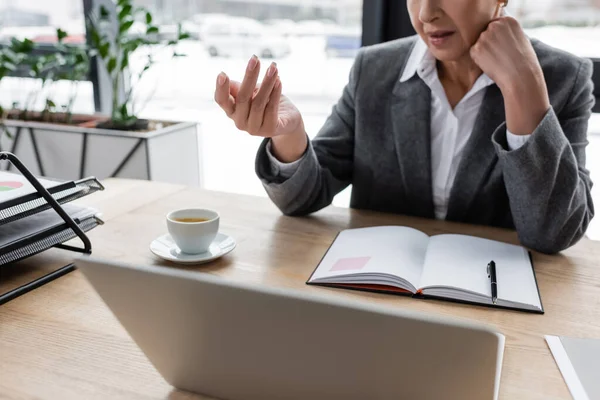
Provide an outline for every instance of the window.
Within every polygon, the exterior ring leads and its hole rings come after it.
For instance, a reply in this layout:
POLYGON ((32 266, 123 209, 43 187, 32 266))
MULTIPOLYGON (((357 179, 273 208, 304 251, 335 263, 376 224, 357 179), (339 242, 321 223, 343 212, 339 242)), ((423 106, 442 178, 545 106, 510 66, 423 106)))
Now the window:
POLYGON ((21 0, 17 2, 9 0, 0 0, 0 40, 6 41, 13 37, 21 39, 27 38, 37 43, 56 43, 56 28, 61 28, 69 34, 65 41, 69 43, 85 43, 85 27, 82 0, 56 0, 45 2, 41 2, 37 0, 21 0))
POLYGON ((600 1, 594 0, 510 0, 508 9, 509 13, 517 18, 530 36, 553 46, 570 52, 581 57, 600 58, 600 1))
MULTIPOLYGON (((139 91, 145 94, 152 94, 142 115, 147 117, 199 121, 201 133, 201 150, 206 189, 264 195, 264 190, 254 171, 254 158, 261 140, 239 131, 213 101, 217 74, 224 71, 237 81, 242 79, 248 59, 254 54, 261 58, 263 74, 271 61, 277 62, 285 93, 302 112, 309 135, 314 137, 331 111, 331 107, 341 95, 356 53, 361 43, 361 21, 363 4, 362 0, 210 0, 200 1, 176 0, 167 1, 137 0, 136 4, 148 8, 156 16, 159 26, 169 26, 181 22, 187 31, 193 33, 193 38, 180 44, 179 51, 188 56, 159 63, 152 72, 139 83, 139 91)), ((348 205, 348 193, 339 202, 348 205)))
MULTIPOLYGON (((579 56, 595 59, 595 80, 597 104, 595 110, 600 113, 600 0, 511 0, 508 11, 519 20, 530 37, 538 39, 548 44, 579 56)), ((597 179, 600 164, 597 155, 600 151, 600 114, 594 114, 590 121, 588 140, 589 144, 587 150, 588 155, 586 167, 592 172, 592 178, 597 179)), ((587 232, 588 237, 595 239, 600 239, 600 225, 593 220, 587 232)), ((591 193, 597 205, 600 198, 600 192, 595 185, 591 193)))
POLYGON ((211 24, 207 25, 206 29, 203 30, 203 35, 204 37, 209 36, 226 36, 230 35, 232 31, 232 26, 216 23, 211 24))
MULTIPOLYGON (((511 0, 509 4, 509 12, 519 20, 530 37, 538 39, 548 44, 581 57, 587 57, 595 60, 595 79, 597 103, 595 111, 600 113, 600 0, 511 0)), ((592 125, 595 133, 600 134, 600 116, 596 115, 592 119, 592 125)))
MULTIPOLYGON (((64 30, 67 35, 62 41, 69 46, 85 45, 85 26, 82 0, 54 0, 50 1, 28 0, 0 0, 0 46, 7 46, 13 38, 20 40, 30 39, 34 44, 33 56, 42 56, 54 52, 57 41, 57 28, 64 30)), ((95 112, 93 97, 93 88, 91 82, 83 81, 75 84, 67 81, 59 81, 51 85, 46 85, 45 89, 40 92, 41 81, 29 77, 26 72, 17 70, 12 73, 13 76, 4 77, 0 84, 0 102, 5 109, 10 109, 14 104, 20 108, 24 106, 31 110, 40 110, 44 108, 43 99, 51 98, 59 107, 69 102, 71 94, 76 86, 76 96, 73 111, 77 113, 91 113, 95 112), (37 102, 31 102, 31 94, 36 92, 40 93, 37 102)))

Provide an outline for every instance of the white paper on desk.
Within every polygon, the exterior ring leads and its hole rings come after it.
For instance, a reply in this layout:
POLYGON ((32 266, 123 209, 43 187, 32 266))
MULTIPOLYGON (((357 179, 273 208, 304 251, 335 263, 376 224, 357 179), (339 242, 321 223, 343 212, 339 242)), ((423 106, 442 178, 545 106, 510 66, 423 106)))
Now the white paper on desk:
MULTIPOLYGON (((35 189, 23 175, 4 171, 0 171, 0 203, 24 196, 35 192, 35 189)), ((46 189, 65 183, 62 181, 56 181, 38 178, 38 180, 46 189)))
MULTIPOLYGON (((58 215, 54 209, 52 209, 3 225, 0 229, 0 250, 7 245, 36 234, 43 232, 60 225, 64 224, 64 220, 58 215)), ((72 218, 81 221, 93 217, 99 213, 96 209, 78 206, 73 204, 67 204, 62 207, 72 218)))
POLYGON ((587 400, 600 398, 600 385, 598 379, 598 373, 600 370, 600 340, 596 339, 582 339, 552 336, 545 336, 545 338, 571 394, 575 400, 587 400))

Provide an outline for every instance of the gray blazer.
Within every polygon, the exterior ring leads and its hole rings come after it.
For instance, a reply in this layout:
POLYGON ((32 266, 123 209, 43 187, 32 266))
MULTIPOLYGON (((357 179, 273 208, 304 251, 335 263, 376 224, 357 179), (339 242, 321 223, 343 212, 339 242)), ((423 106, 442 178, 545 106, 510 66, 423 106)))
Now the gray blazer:
MULTIPOLYGON (((585 167, 588 121, 594 104, 591 62, 552 48, 538 41, 531 40, 545 75, 552 107, 524 147, 508 152, 503 96, 495 84, 488 88, 472 134, 465 149, 449 199, 447 220, 516 229, 523 245, 541 252, 556 253, 573 245, 583 236, 594 213, 591 193, 592 181, 585 167)), ((364 48, 360 51, 350 74, 349 82, 322 129, 311 143, 295 174, 288 179, 273 175, 266 151, 267 139, 260 147, 256 161, 256 170, 273 202, 287 215, 304 215, 315 212, 331 204, 333 197, 349 185, 353 184, 351 207, 430 218, 434 218, 430 153, 430 89, 417 75, 401 84, 400 77, 416 40, 412 37, 364 48)))

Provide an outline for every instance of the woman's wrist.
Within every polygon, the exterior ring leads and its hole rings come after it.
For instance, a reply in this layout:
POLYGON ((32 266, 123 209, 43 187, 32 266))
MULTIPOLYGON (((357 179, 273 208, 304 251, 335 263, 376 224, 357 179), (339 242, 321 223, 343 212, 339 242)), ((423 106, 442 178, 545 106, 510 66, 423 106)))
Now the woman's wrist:
POLYGON ((271 138, 271 152, 277 159, 283 163, 291 163, 300 159, 306 151, 308 144, 308 139, 303 125, 300 130, 288 134, 277 136, 271 138))
POLYGON ((548 93, 543 75, 540 77, 535 74, 529 78, 516 80, 500 88, 504 97, 507 127, 510 132, 516 135, 528 135, 533 133, 548 111, 551 107, 549 99, 548 93))

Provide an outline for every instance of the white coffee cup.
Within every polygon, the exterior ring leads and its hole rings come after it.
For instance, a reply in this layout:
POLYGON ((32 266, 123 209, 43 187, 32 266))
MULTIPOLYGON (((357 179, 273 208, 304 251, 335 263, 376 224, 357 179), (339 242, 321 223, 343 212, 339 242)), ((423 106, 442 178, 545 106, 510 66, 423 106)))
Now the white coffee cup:
POLYGON ((204 209, 183 209, 171 212, 167 216, 167 225, 169 233, 182 252, 190 254, 198 254, 206 252, 215 238, 219 230, 220 215, 215 211, 204 209), (188 220, 196 220, 201 218, 205 221, 191 222, 188 220))

